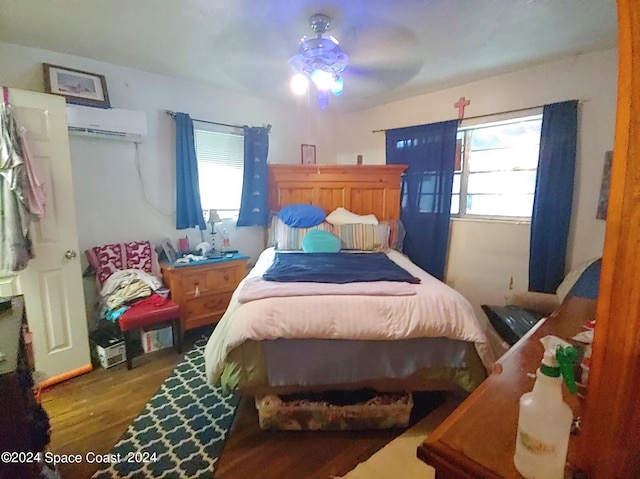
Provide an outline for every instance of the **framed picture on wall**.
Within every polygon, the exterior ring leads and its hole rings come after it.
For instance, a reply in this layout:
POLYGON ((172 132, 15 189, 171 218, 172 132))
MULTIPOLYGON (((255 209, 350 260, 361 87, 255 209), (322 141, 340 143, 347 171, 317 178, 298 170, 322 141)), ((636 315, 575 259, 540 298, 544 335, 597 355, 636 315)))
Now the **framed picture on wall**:
POLYGON ((106 108, 110 108, 110 104, 107 89, 105 77, 102 75, 73 69, 61 66, 43 63, 44 84, 46 92, 61 95, 65 97, 67 103, 106 108))
POLYGON ((611 175, 612 155, 613 151, 607 151, 605 153, 601 183, 601 188, 597 208, 596 218, 599 219, 606 220, 607 214, 610 181, 611 175))
POLYGON ((315 145, 303 144, 301 146, 301 160, 302 164, 316 164, 316 149, 315 145))

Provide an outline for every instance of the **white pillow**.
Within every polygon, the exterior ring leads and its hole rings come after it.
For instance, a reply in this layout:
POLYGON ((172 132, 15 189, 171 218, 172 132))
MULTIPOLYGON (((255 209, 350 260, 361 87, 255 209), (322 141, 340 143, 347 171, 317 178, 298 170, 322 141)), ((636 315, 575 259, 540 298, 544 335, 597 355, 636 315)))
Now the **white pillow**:
POLYGON ((366 224, 375 225, 379 224, 378 220, 374 214, 360 215, 349 211, 342 207, 339 207, 326 216, 325 220, 333 225, 358 224, 366 224))

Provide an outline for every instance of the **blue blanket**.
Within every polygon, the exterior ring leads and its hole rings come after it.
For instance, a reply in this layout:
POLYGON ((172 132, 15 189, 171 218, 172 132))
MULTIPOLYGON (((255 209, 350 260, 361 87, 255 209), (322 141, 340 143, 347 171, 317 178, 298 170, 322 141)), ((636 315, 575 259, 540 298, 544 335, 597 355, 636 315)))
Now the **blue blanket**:
POLYGON ((287 282, 311 282, 343 284, 353 282, 394 281, 413 283, 420 283, 420 279, 413 276, 395 263, 382 253, 281 253, 277 252, 273 263, 263 275, 263 279, 270 281, 287 282))

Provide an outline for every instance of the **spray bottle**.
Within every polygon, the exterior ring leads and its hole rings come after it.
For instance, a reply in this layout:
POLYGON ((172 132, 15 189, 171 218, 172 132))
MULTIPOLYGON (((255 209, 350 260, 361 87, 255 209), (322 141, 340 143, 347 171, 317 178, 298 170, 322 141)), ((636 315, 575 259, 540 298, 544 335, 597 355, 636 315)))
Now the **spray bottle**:
POLYGON ((562 399, 562 386, 563 380, 571 394, 575 394, 576 388, 574 377, 574 363, 577 357, 577 350, 568 343, 554 336, 545 336, 541 340, 545 350, 541 365, 536 372, 536 381, 532 391, 523 395, 520 399, 520 405, 514 462, 516 469, 527 479, 563 479, 569 439, 573 417, 572 410, 562 399))

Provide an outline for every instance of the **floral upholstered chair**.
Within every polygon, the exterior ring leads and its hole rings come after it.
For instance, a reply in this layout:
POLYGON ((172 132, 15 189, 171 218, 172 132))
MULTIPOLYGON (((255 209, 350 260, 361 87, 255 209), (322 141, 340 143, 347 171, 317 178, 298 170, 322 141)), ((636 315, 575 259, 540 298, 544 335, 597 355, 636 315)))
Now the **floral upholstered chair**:
POLYGON ((181 352, 180 310, 178 305, 163 292, 163 285, 157 274, 157 261, 154 257, 154 252, 149 241, 132 241, 134 242, 109 244, 94 247, 84 252, 95 274, 100 297, 99 313, 102 323, 115 324, 124 337, 128 369, 132 369, 132 362, 135 351, 133 333, 148 328, 155 328, 163 323, 171 323, 173 340, 176 350, 181 352))

